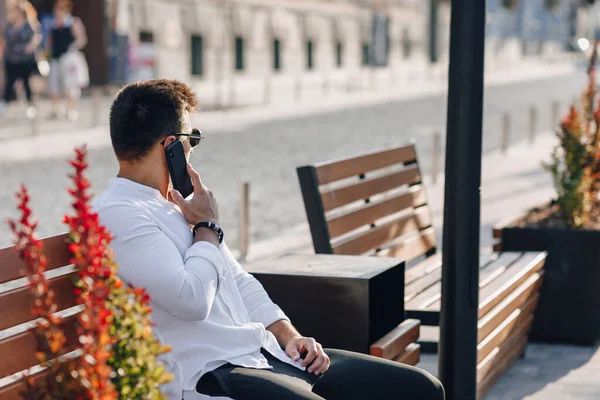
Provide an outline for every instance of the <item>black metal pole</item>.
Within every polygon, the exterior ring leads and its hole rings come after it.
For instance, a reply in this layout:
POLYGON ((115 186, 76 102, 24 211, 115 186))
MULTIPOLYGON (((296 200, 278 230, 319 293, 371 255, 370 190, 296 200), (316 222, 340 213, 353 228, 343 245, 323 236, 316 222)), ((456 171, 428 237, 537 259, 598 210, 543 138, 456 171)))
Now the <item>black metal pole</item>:
POLYGON ((436 63, 438 60, 438 27, 439 17, 438 19, 439 11, 439 0, 430 0, 429 21, 429 54, 431 63, 436 63))
POLYGON ((451 7, 450 58, 448 88, 446 167, 443 245, 442 301, 440 332, 439 376, 446 389, 448 400, 475 400, 477 396, 477 383, 476 379, 479 261, 480 201, 482 137, 484 50, 486 11, 486 2, 481 0, 452 0, 451 7))

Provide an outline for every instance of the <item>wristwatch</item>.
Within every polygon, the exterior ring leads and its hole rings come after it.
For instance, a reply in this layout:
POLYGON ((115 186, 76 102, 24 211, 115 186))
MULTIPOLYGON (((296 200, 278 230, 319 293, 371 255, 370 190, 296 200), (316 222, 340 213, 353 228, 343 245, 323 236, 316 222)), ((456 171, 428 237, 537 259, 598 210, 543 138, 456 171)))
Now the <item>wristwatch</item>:
POLYGON ((196 234, 196 231, 200 228, 207 228, 211 229, 216 233, 217 233, 219 239, 219 243, 220 245, 223 241, 224 237, 224 233, 221 227, 215 223, 213 222, 207 221, 203 221, 205 222, 200 222, 196 224, 193 228, 192 232, 194 238, 196 234))

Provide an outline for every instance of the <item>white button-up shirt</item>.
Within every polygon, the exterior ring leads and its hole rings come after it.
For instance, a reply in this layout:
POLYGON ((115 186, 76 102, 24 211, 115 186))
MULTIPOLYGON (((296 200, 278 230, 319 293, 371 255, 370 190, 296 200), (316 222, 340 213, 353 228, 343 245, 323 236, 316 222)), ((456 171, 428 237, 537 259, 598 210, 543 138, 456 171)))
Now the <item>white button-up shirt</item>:
POLYGON ((123 178, 110 179, 109 188, 94 201, 94 210, 99 214, 100 222, 110 230, 115 239, 110 243, 119 267, 118 274, 127 283, 146 289, 151 298, 152 316, 157 337, 173 349, 162 358, 177 379, 165 388, 170 398, 180 400, 184 395, 186 400, 196 398, 195 386, 202 375, 227 363, 250 368, 271 368, 260 352, 261 347, 280 360, 302 368, 299 363, 294 363, 279 346, 273 334, 265 328, 279 320, 288 320, 282 310, 272 302, 260 283, 240 266, 224 243, 218 248, 207 242, 193 242, 190 228, 178 207, 164 198, 158 190, 123 178))

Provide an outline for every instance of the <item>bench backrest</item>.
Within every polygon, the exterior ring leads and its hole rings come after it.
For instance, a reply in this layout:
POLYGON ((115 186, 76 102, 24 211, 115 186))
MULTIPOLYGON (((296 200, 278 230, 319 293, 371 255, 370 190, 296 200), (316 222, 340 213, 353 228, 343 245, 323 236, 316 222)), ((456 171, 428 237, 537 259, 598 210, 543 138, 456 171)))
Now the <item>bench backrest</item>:
POLYGON ((315 252, 327 254, 372 255, 397 257, 409 261, 434 254, 436 250, 436 239, 426 195, 417 160, 415 146, 410 144, 367 153, 347 158, 301 167, 297 169, 315 252))
MULTIPOLYGON (((7 377, 38 365, 35 353, 37 347, 35 337, 30 330, 34 325, 31 313, 32 295, 25 279, 21 279, 26 266, 14 246, 0 249, 0 399, 7 400, 20 399, 19 393, 23 390, 24 386, 20 379, 11 380, 7 377)), ((44 252, 48 258, 47 273, 49 286, 55 293, 55 299, 59 309, 65 317, 63 328, 67 341, 63 354, 76 350, 79 344, 74 324, 76 315, 79 310, 73 292, 73 280, 75 272, 69 261, 71 257, 66 240, 66 233, 44 239, 44 252)), ((32 378, 38 379, 44 376, 44 371, 38 371, 32 378)))

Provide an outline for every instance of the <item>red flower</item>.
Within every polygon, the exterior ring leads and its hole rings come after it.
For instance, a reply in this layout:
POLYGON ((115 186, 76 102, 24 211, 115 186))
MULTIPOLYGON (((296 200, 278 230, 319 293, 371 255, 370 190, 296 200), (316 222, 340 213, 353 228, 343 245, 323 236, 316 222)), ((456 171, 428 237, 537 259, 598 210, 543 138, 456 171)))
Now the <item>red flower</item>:
POLYGON ((74 198, 73 208, 75 215, 67 216, 62 220, 70 227, 70 250, 72 254, 72 263, 79 269, 77 287, 75 291, 78 301, 84 308, 78 318, 80 323, 78 329, 84 353, 78 373, 88 391, 89 399, 117 399, 118 395, 110 379, 110 368, 107 364, 111 347, 116 339, 109 334, 112 315, 108 302, 107 280, 114 278, 114 272, 108 268, 103 267, 104 244, 110 241, 105 229, 99 225, 98 215, 93 213, 89 203, 91 196, 88 192, 90 184, 84 174, 87 167, 85 159, 87 153, 84 147, 75 150, 76 156, 70 163, 76 171, 71 177, 74 185, 68 191, 74 198))

